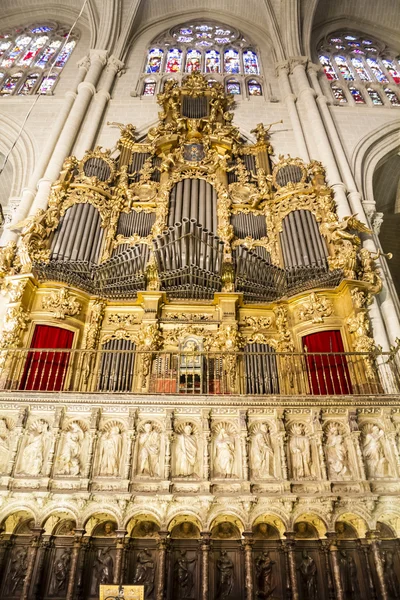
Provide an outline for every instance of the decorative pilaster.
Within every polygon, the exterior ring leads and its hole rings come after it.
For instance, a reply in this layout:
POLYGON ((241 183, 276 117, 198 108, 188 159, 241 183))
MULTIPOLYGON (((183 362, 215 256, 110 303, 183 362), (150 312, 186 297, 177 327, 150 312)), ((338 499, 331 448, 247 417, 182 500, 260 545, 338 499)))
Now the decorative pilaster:
POLYGON ((155 600, 164 600, 165 587, 166 573, 166 555, 168 543, 168 537, 169 533, 166 531, 161 531, 158 533, 159 539, 157 544, 158 558, 158 564, 156 586, 156 591, 155 600))
MULTIPOLYGON (((376 593, 369 560, 369 555, 370 549, 369 545, 361 542, 361 549, 364 555, 364 561, 367 573, 368 585, 371 600, 377 600, 377 596, 376 593)), ((365 542, 367 540, 362 540, 365 542)))
POLYGON ((55 412, 54 423, 53 422, 52 433, 53 433, 51 447, 50 446, 47 462, 44 474, 47 478, 51 475, 54 459, 56 449, 61 432, 61 422, 64 412, 64 408, 58 407, 55 412))
POLYGON ((203 412, 202 420, 203 428, 203 479, 208 482, 210 478, 210 443, 211 439, 210 428, 210 413, 208 410, 203 412))
POLYGON ((26 600, 31 599, 30 590, 32 583, 32 579, 37 556, 38 551, 41 544, 41 537, 43 530, 42 528, 32 528, 33 533, 31 541, 31 547, 29 548, 27 560, 27 568, 22 591, 21 596, 21 600, 26 600))
POLYGON ((164 475, 165 481, 169 481, 171 474, 171 448, 174 434, 173 423, 174 416, 173 411, 167 409, 166 419, 165 442, 165 452, 164 475))
POLYGON ((14 430, 14 434, 12 444, 10 448, 10 454, 8 472, 11 476, 14 474, 16 466, 16 460, 18 453, 19 448, 23 440, 23 431, 27 416, 28 413, 27 408, 21 408, 18 414, 17 422, 14 430))
POLYGON ((379 593, 378 595, 380 600, 389 600, 389 596, 386 584, 384 572, 384 567, 382 559, 380 552, 380 541, 377 536, 377 531, 367 531, 367 537, 370 541, 370 546, 375 566, 378 582, 379 593))
POLYGON ((83 478, 89 478, 91 474, 91 470, 92 466, 95 447, 98 435, 98 423, 100 415, 100 410, 96 408, 93 408, 91 414, 89 434, 88 452, 87 457, 86 463, 82 475, 83 478))
POLYGON ((242 463, 242 475, 244 480, 249 481, 249 442, 247 420, 247 411, 240 411, 239 415, 240 423, 240 439, 241 443, 242 463))
POLYGON ((133 453, 136 437, 136 430, 135 426, 136 414, 136 409, 130 409, 129 414, 129 425, 127 435, 127 454, 126 463, 124 468, 124 472, 123 476, 125 480, 128 480, 131 472, 133 459, 133 453))
POLYGON ((284 532, 286 539, 284 543, 287 550, 288 563, 288 567, 290 579, 292 595, 292 600, 299 600, 299 592, 297 578, 297 570, 296 566, 294 549, 295 547, 295 538, 294 540, 295 532, 284 532))
POLYGON ((42 588, 41 582, 45 560, 46 554, 53 544, 53 542, 49 536, 47 539, 42 539, 38 550, 37 561, 37 565, 35 575, 35 580, 32 597, 36 600, 40 599, 42 588))
POLYGON ((72 550, 70 570, 69 573, 68 583, 66 596, 66 600, 73 600, 74 596, 74 592, 75 582, 77 578, 77 574, 79 558, 80 551, 82 542, 82 538, 85 531, 84 529, 76 529, 74 533, 74 542, 72 550))
POLYGON ((254 543, 253 536, 252 532, 243 532, 243 537, 242 544, 244 552, 245 579, 245 596, 246 600, 253 600, 254 596, 254 583, 253 564, 252 547, 254 543))
POLYGON ((78 564, 76 572, 76 587, 75 598, 72 594, 71 599, 81 600, 83 599, 84 581, 84 570, 86 555, 90 547, 91 543, 90 538, 82 538, 81 545, 81 551, 80 549, 78 564))
POLYGON ((346 600, 342 586, 339 561, 338 556, 338 548, 336 542, 336 532, 327 532, 325 536, 329 539, 323 546, 327 576, 328 576, 328 587, 329 591, 331 600, 346 600), (332 579, 332 573, 333 575, 333 582, 332 579), (330 564, 329 561, 329 556, 330 558, 330 564))
POLYGON ((114 584, 118 585, 123 583, 122 577, 124 553, 125 545, 125 536, 127 532, 126 530, 117 530, 116 533, 117 538, 116 541, 116 555, 114 569, 114 584))
POLYGON ((209 556, 211 544, 211 532, 201 532, 200 546, 201 552, 201 600, 209 600, 209 556))

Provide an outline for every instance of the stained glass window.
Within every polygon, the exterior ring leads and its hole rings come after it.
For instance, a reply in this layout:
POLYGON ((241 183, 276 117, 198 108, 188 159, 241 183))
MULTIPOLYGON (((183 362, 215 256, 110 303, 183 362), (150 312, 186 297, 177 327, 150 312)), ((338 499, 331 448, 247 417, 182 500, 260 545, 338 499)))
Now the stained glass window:
POLYGON ((342 56, 335 56, 335 60, 342 75, 344 79, 349 80, 354 80, 354 77, 348 65, 346 57, 342 56))
POLYGON ((57 74, 53 75, 48 76, 50 77, 45 77, 42 82, 39 88, 39 93, 43 95, 49 93, 52 89, 55 83, 58 76, 57 74))
POLYGON ((377 91, 371 88, 367 88, 367 91, 374 105, 383 105, 382 99, 377 91))
POLYGON ((53 28, 49 26, 45 25, 41 25, 43 26, 36 26, 32 28, 30 28, 30 32, 33 33, 45 33, 51 31, 52 31, 53 28))
POLYGON ((380 82, 388 82, 388 80, 386 76, 382 71, 376 59, 368 57, 367 59, 367 63, 376 79, 380 82))
POLYGON ((239 53, 236 50, 230 49, 225 51, 224 56, 224 72, 231 74, 238 74, 240 71, 239 53))
POLYGON ((193 49, 188 49, 186 57, 186 72, 189 73, 201 71, 201 52, 197 50, 193 49))
POLYGON ((349 89, 352 95, 355 102, 355 103, 360 104, 365 104, 365 101, 359 90, 356 88, 351 86, 349 89))
POLYGON ((245 74, 259 74, 259 68, 257 54, 250 50, 246 50, 243 54, 244 70, 245 74))
POLYGON ((154 48, 149 51, 146 69, 146 73, 159 73, 161 69, 162 62, 163 56, 163 50, 158 48, 154 48))
POLYGON ((331 80, 337 80, 337 75, 328 56, 319 55, 319 59, 321 64, 328 79, 331 80))
POLYGON ((167 73, 178 73, 181 69, 182 53, 181 49, 173 48, 168 51, 166 69, 165 69, 167 73))
POLYGON ((31 37, 27 36, 20 36, 16 41, 15 45, 3 60, 2 66, 6 68, 10 68, 14 64, 17 59, 26 48, 31 41, 31 37))
POLYGON ((393 61, 388 59, 382 59, 382 62, 396 84, 400 84, 400 74, 397 69, 393 61))
POLYGON ((8 95, 12 94, 15 90, 18 83, 23 74, 22 72, 18 72, 13 75, 8 77, 4 82, 0 91, 0 95, 8 95))
POLYGON ((76 42, 74 41, 70 41, 62 48, 59 54, 55 63, 55 67, 61 68, 64 67, 72 52, 76 44, 76 42))
POLYGON ((220 71, 220 55, 218 51, 213 50, 209 50, 206 52, 205 63, 205 69, 206 73, 219 73, 220 71))
POLYGON ((227 92, 234 95, 240 95, 241 93, 241 87, 239 82, 234 80, 229 80, 227 83, 227 92))
POLYGON ((39 74, 35 73, 28 76, 21 87, 18 91, 18 95, 25 95, 30 94, 35 87, 37 83, 39 78, 39 74))
POLYGON ((259 82, 255 80, 249 80, 247 86, 248 84, 248 92, 250 96, 262 96, 262 88, 259 82))
POLYGON ((48 36, 41 36, 32 42, 27 50, 20 59, 17 64, 20 66, 28 66, 31 64, 38 54, 46 44, 48 40, 48 36))
POLYGON ((209 79, 207 80, 208 82, 208 86, 211 87, 216 83, 216 80, 214 79, 209 79))
POLYGON ((390 101, 392 105, 396 106, 400 106, 400 102, 398 96, 389 88, 385 88, 384 91, 386 95, 390 101))
POLYGON ((342 88, 336 85, 332 85, 331 89, 333 94, 336 101, 342 104, 348 103, 346 97, 342 88))
POLYGON ((362 59, 356 57, 352 57, 351 60, 353 66, 360 79, 363 81, 369 81, 372 79, 371 78, 365 68, 362 59))
POLYGON ((143 92, 143 96, 154 96, 156 88, 156 82, 151 80, 144 82, 143 92))
POLYGON ((59 49, 61 45, 61 40, 55 40, 48 45, 44 50, 41 55, 37 60, 35 64, 39 67, 43 68, 47 65, 49 61, 56 53, 59 49))
MULTIPOLYGON (((7 41, 0 43, 0 60, 6 52, 10 47, 12 42, 10 41, 7 41)), ((1 59, 0 61, 1 63, 1 59)))

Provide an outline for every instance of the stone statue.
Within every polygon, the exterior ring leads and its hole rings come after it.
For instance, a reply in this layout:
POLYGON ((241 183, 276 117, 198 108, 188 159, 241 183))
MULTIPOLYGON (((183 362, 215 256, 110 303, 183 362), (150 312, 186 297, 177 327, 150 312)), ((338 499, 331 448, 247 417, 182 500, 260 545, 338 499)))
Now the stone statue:
POLYGON ((367 477, 374 478, 383 477, 387 474, 388 466, 388 462, 386 458, 383 444, 384 432, 375 424, 365 432, 362 446, 363 454, 366 463, 367 477))
POLYGON ((232 561, 228 556, 226 551, 224 549, 221 553, 220 557, 217 561, 217 567, 219 574, 219 580, 216 600, 224 600, 229 597, 233 589, 234 581, 234 565, 232 561))
POLYGON ((144 430, 139 437, 139 473, 142 475, 146 475, 151 477, 159 475, 160 438, 158 431, 153 426, 150 422, 144 424, 144 430))
POLYGON ((136 585, 144 585, 144 590, 145 598, 149 598, 153 591, 154 587, 155 565, 150 551, 146 548, 139 551, 137 557, 133 583, 136 585))
POLYGON ((274 477, 274 452, 272 447, 269 429, 265 423, 262 423, 253 433, 251 441, 251 460, 253 476, 256 478, 267 478, 274 477))
POLYGON ((66 589, 67 581, 70 568, 71 556, 71 549, 66 549, 61 555, 60 557, 56 559, 53 565, 52 573, 52 577, 50 587, 51 593, 57 596, 66 589))
POLYGON ((332 423, 327 427, 325 446, 328 469, 330 479, 336 480, 337 479, 343 479, 349 475, 349 468, 347 448, 346 447, 343 438, 336 423, 332 423))
POLYGON ((118 476, 119 473, 122 449, 122 436, 119 427, 114 424, 111 428, 103 433, 101 441, 101 447, 99 465, 99 476, 118 476))
POLYGON ((233 470, 235 459, 235 439, 222 427, 216 437, 214 444, 214 475, 217 477, 224 477, 228 478, 233 476, 233 470))
POLYGON ((358 583, 357 568, 354 560, 352 556, 348 555, 346 551, 342 550, 340 553, 340 575, 343 593, 345 598, 349 600, 359 600, 361 596, 358 583))
POLYGON ((305 432, 304 426, 300 424, 294 424, 291 428, 291 432, 289 444, 289 449, 291 458, 292 474, 293 479, 299 479, 311 477, 311 470, 312 466, 311 457, 311 451, 310 442, 305 432))
POLYGON ((40 420, 32 428, 25 447, 22 454, 21 467, 21 472, 28 475, 34 476, 38 476, 42 474, 46 455, 48 450, 51 434, 49 431, 49 425, 47 422, 40 420))
POLYGON ((396 600, 400 598, 400 588, 398 579, 394 569, 394 554, 390 551, 384 551, 382 555, 384 566, 384 575, 386 584, 390 599, 396 600))
POLYGON ((179 554, 175 564, 175 574, 177 586, 178 598, 181 599, 188 599, 192 598, 192 592, 194 585, 194 579, 193 574, 190 568, 190 564, 195 562, 195 558, 189 560, 186 556, 187 553, 186 550, 181 550, 179 554))
POLYGON ((81 463, 80 459, 81 445, 84 438, 84 433, 80 426, 76 423, 72 423, 65 435, 64 443, 62 449, 59 459, 59 474, 75 476, 79 475, 81 471, 81 463))
POLYGON ((309 555, 307 551, 304 550, 302 554, 302 561, 298 569, 300 573, 302 583, 303 591, 303 598, 306 600, 318 600, 317 575, 317 570, 315 562, 309 555))
POLYGON ((10 443, 10 431, 5 420, 6 419, 0 419, 0 473, 6 472, 8 464, 10 443))
POLYGON ((107 548, 99 549, 93 567, 94 572, 94 576, 92 586, 92 595, 97 595, 99 590, 99 586, 101 585, 113 583, 113 572, 114 562, 111 553, 112 547, 107 548))
POLYGON ((276 563, 270 557, 268 552, 263 552, 256 558, 256 572, 257 594, 257 598, 269 598, 273 593, 276 587, 273 571, 273 567, 276 563))
POLYGON ((195 470, 197 459, 198 449, 198 445, 196 437, 193 432, 192 426, 187 423, 184 427, 182 432, 177 435, 176 450, 176 475, 186 477, 186 476, 195 475, 195 470))
POLYGON ((11 560, 10 570, 8 577, 8 584, 9 594, 13 596, 19 591, 23 589, 22 588, 28 565, 27 556, 28 549, 25 547, 16 551, 15 555, 11 560))

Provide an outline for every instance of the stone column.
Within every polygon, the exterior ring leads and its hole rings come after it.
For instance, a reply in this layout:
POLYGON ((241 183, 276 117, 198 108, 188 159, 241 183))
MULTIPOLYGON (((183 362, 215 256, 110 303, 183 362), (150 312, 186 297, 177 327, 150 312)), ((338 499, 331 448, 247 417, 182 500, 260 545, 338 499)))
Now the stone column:
POLYGON ((126 530, 117 530, 116 533, 117 538, 116 541, 116 555, 114 569, 114 579, 113 583, 117 585, 123 583, 122 578, 123 565, 124 551, 126 530))
POLYGON ((333 574, 333 583, 332 587, 334 592, 332 598, 338 600, 346 600, 342 586, 340 572, 340 565, 338 557, 338 548, 336 542, 336 532, 327 532, 326 536, 328 540, 326 548, 329 552, 324 554, 328 560, 327 561, 326 570, 327 568, 328 579, 332 581, 331 570, 333 574), (328 553, 330 557, 330 566, 329 564, 328 553))
POLYGON ((5 567, 8 549, 12 547, 12 542, 9 538, 5 539, 4 534, 3 532, 2 535, 0 542, 0 586, 3 582, 3 578, 5 574, 5 567))
POLYGON ((77 573, 78 563, 82 540, 83 535, 85 531, 84 529, 75 529, 74 536, 74 542, 72 550, 70 568, 67 587, 66 600, 73 600, 74 596, 74 590, 76 577, 77 573))
POLYGON ((48 537, 47 539, 43 539, 40 544, 38 551, 37 564, 35 576, 35 580, 33 590, 32 598, 39 599, 41 595, 42 588, 41 587, 41 581, 43 570, 45 558, 47 552, 49 548, 53 546, 53 541, 48 537))
POLYGON ((83 596, 84 580, 84 571, 86 555, 90 547, 91 543, 91 538, 87 537, 82 537, 81 544, 81 549, 79 555, 78 565, 77 565, 75 581, 76 580, 75 595, 71 595, 73 599, 82 600, 83 596))
POLYGON ((287 551, 288 562, 290 581, 291 582, 292 600, 299 600, 299 592, 297 578, 297 569, 295 559, 294 546, 295 548, 294 532, 284 532, 286 539, 284 543, 287 551))
POLYGON ((211 536, 211 532, 201 532, 200 546, 201 552, 201 591, 200 600, 209 600, 209 557, 211 542, 210 540, 211 536))
POLYGON ((367 534, 367 538, 370 542, 370 546, 375 566, 377 576, 379 593, 378 595, 380 600, 389 600, 389 596, 386 584, 384 572, 384 567, 382 559, 380 552, 380 541, 378 538, 378 532, 374 531, 368 531, 367 534))
POLYGON ((368 544, 367 540, 362 540, 360 544, 361 550, 363 552, 364 556, 367 575, 369 592, 370 592, 370 598, 373 600, 377 600, 377 596, 375 590, 374 582, 373 579, 369 560, 369 556, 370 548, 368 544))
POLYGON ((43 529, 39 527, 32 528, 33 534, 31 542, 31 547, 29 548, 27 560, 27 568, 22 591, 21 596, 21 600, 27 600, 33 597, 29 594, 32 582, 32 578, 36 561, 38 550, 40 546, 41 542, 41 537, 43 529))
POLYGON ((243 538, 242 543, 244 551, 244 558, 245 580, 245 596, 246 600, 253 600, 254 596, 254 585, 253 564, 253 560, 252 547, 254 543, 252 531, 248 532, 243 532, 243 538))
POLYGON ((166 531, 162 531, 158 532, 159 538, 157 545, 158 555, 157 578, 156 583, 156 589, 155 600, 164 600, 165 587, 166 573, 166 557, 168 542, 168 537, 169 533, 166 531))

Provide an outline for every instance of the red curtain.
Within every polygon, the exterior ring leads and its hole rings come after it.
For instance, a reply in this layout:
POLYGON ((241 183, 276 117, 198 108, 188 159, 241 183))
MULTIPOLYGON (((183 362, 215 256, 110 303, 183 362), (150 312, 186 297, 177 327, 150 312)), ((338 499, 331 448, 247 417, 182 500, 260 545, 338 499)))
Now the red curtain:
POLYGON ((307 352, 311 354, 306 358, 307 364, 308 377, 310 385, 311 393, 316 395, 337 394, 351 394, 352 392, 349 369, 347 363, 344 353, 344 349, 340 331, 336 330, 330 330, 311 334, 303 337, 303 348, 307 348, 307 352))
POLYGON ((56 352, 46 351, 49 349, 71 349, 74 335, 72 331, 54 326, 36 325, 31 345, 31 348, 38 349, 46 349, 35 352, 29 352, 26 362, 20 386, 20 389, 33 390, 60 391, 63 387, 69 360, 70 352, 56 352))

